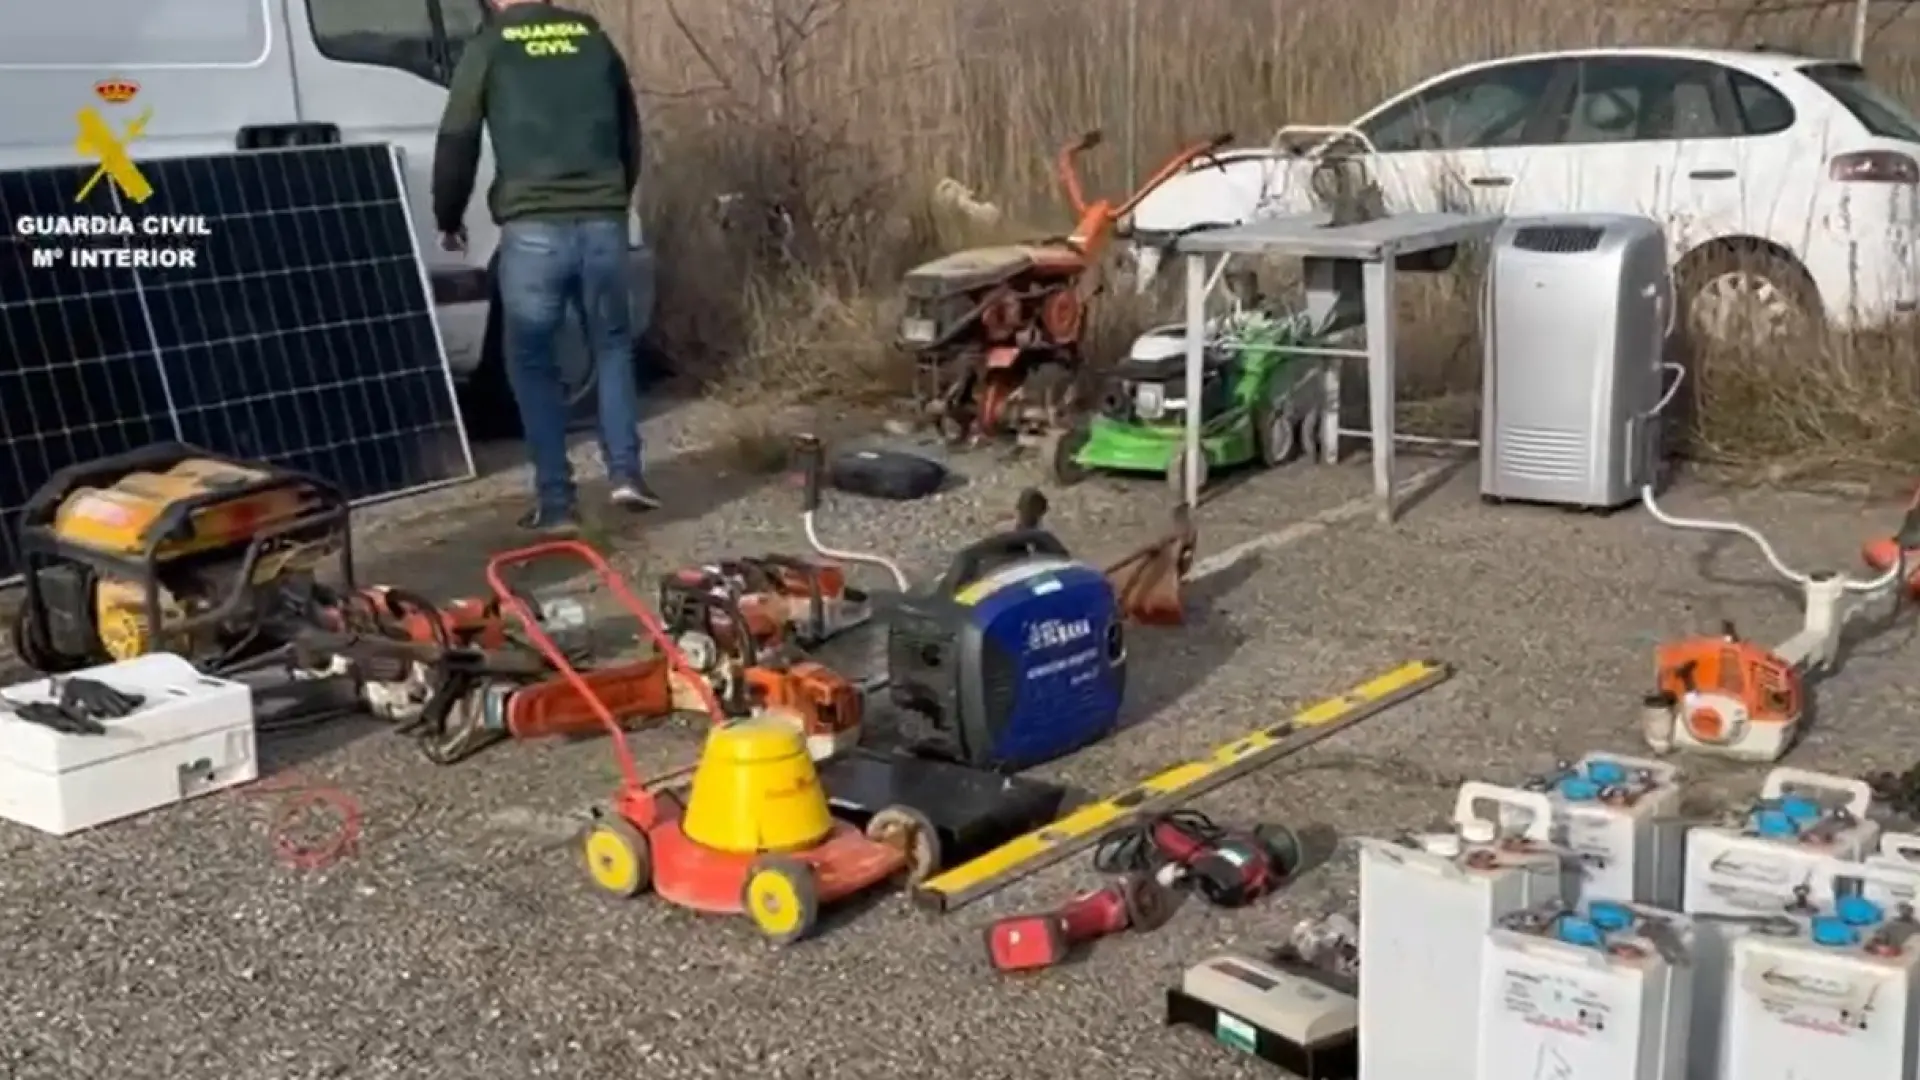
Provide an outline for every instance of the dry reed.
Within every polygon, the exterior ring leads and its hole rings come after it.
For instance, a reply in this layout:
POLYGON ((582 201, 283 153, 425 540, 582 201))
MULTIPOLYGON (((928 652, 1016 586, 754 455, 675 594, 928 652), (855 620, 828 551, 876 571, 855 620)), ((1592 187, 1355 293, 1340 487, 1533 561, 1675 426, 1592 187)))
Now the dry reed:
MULTIPOLYGON (((869 400, 899 390, 904 362, 887 351, 895 284, 907 265, 987 233, 1034 236, 1060 232, 1067 218, 1049 170, 1053 148, 1089 127, 1109 132, 1092 180, 1111 189, 1194 135, 1232 129, 1259 141, 1282 122, 1339 123, 1414 82, 1466 62, 1533 50, 1614 44, 1757 45, 1840 57, 1846 50, 1852 7, 1821 1, 1579 4, 1570 0, 1293 0, 1131 0, 1086 0, 1076 5, 996 0, 596 0, 632 61, 651 148, 644 203, 662 274, 656 335, 671 363, 734 402, 796 401, 816 396, 869 400), (997 226, 941 220, 930 193, 951 177, 1007 211, 997 226), (1135 161, 1125 161, 1126 131, 1136 132, 1135 161), (715 202, 720 193, 738 194, 723 214, 715 202)), ((1695 449, 1721 459, 1769 463, 1770 471, 1920 464, 1920 336, 1903 328, 1845 338, 1826 337, 1701 358, 1696 365, 1695 449)), ((1411 290, 1403 317, 1407 396, 1443 402, 1470 398, 1478 357, 1464 283, 1439 281, 1411 290)), ((1907 17, 1905 2, 1876 6, 1867 61, 1878 82, 1910 101, 1920 94, 1920 17, 1907 17)), ((1112 350, 1146 319, 1176 312, 1107 296, 1100 313, 1099 349, 1112 350)))

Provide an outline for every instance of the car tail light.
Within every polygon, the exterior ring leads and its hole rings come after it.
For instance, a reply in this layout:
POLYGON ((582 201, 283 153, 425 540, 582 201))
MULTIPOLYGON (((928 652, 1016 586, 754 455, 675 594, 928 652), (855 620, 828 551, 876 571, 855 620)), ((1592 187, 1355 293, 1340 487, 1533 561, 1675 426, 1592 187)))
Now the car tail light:
POLYGON ((1829 178, 1838 182, 1912 184, 1920 183, 1920 165, 1910 156, 1899 152, 1875 150, 1842 154, 1832 158, 1829 163, 1829 178))

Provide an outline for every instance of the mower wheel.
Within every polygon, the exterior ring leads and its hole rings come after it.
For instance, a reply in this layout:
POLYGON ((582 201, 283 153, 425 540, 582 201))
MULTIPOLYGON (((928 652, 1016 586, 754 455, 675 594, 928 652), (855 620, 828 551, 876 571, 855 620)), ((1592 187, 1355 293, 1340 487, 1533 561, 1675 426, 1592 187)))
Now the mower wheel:
MULTIPOLYGON (((1175 452, 1167 467, 1166 478, 1169 485, 1176 496, 1184 496, 1185 490, 1186 450, 1184 446, 1175 452)), ((1198 480, 1196 493, 1205 491, 1209 481, 1209 462, 1203 449, 1198 464, 1198 480)))
POLYGON ((742 909, 771 943, 784 946, 805 938, 815 927, 818 917, 818 897, 816 880, 812 868, 803 861, 783 856, 769 856, 756 859, 749 867, 742 893, 742 909))
POLYGON ((1268 467, 1276 467, 1293 461, 1300 453, 1300 418, 1290 404, 1283 401, 1266 404, 1256 409, 1253 415, 1254 436, 1261 463, 1268 467))
POLYGON ((941 869, 942 855, 939 833, 927 817, 916 809, 902 804, 883 807, 868 822, 865 833, 869 840, 897 848, 907 856, 905 883, 909 887, 919 886, 941 869))
POLYGON ((583 847, 587 870, 594 883, 604 891, 623 899, 638 896, 651 885, 651 866, 650 845, 640 830, 624 819, 610 815, 602 815, 588 831, 583 847))
POLYGON ((1078 424, 1051 437, 1048 456, 1050 475, 1058 486, 1067 487, 1080 483, 1090 475, 1091 470, 1079 461, 1079 456, 1090 440, 1090 430, 1083 424, 1078 424))

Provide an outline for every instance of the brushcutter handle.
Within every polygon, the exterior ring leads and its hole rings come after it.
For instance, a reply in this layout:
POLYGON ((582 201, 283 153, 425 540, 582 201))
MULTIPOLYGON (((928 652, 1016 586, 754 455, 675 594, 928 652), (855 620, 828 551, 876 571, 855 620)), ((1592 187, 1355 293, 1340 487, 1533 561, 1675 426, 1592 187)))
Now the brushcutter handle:
POLYGON ((803 510, 810 515, 820 509, 825 468, 823 444, 818 437, 810 434, 802 434, 795 439, 795 451, 801 462, 803 481, 803 510))
POLYGON ((1772 569, 1793 584, 1806 586, 1812 583, 1813 576, 1793 569, 1784 563, 1767 539, 1757 530, 1737 522, 1677 517, 1668 513, 1658 505, 1653 485, 1642 485, 1641 500, 1650 515, 1663 525, 1679 530, 1726 534, 1744 538, 1755 546, 1772 569))

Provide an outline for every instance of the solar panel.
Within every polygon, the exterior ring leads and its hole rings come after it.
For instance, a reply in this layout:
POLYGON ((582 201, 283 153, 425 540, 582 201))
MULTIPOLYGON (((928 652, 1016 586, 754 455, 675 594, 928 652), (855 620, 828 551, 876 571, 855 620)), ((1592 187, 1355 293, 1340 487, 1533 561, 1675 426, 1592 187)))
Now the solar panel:
MULTIPOLYGON (((474 469, 444 356, 393 149, 379 144, 289 149, 139 163, 154 195, 137 206, 95 193, 93 214, 128 214, 137 223, 202 219, 205 235, 68 238, 14 235, 0 265, 0 509, 9 524, 0 538, 0 581, 19 573, 12 523, 25 499, 57 468, 165 439, 178 439, 238 457, 260 459, 325 476, 362 502, 469 479, 474 469), (66 258, 53 266, 35 265, 34 247, 155 247, 193 248, 192 265, 78 269, 66 258)), ((71 217, 91 166, 0 173, 0 219, 71 217)))

